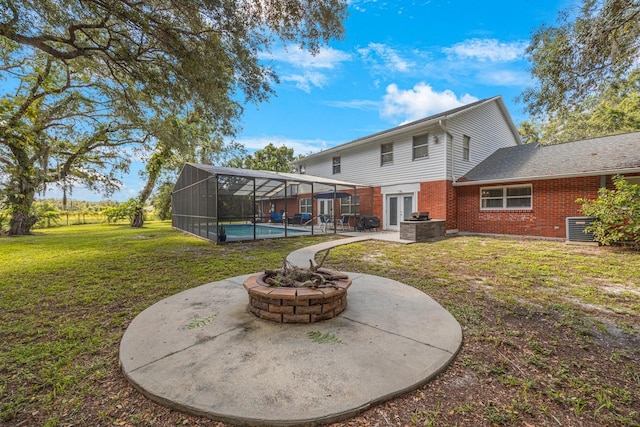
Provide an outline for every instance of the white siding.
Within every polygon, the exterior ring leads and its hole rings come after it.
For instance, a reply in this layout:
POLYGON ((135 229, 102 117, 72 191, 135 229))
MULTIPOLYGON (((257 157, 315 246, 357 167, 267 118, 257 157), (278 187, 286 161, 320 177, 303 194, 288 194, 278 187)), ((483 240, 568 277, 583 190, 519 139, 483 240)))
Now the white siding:
POLYGON ((311 159, 302 162, 306 168, 306 173, 312 175, 330 177, 340 180, 375 186, 392 185, 416 182, 425 182, 452 179, 452 169, 457 179, 499 148, 518 144, 512 133, 507 121, 496 102, 489 102, 470 110, 462 112, 444 122, 449 134, 447 139, 441 126, 428 123, 400 134, 371 137, 368 141, 355 147, 332 150, 325 155, 317 154, 311 159), (413 136, 429 133, 429 157, 413 161, 412 149, 413 136), (393 142, 393 164, 381 166, 381 158, 380 145, 393 142), (471 139, 470 161, 462 161, 462 135, 468 135, 471 139), (334 156, 341 156, 341 174, 332 175, 332 160, 334 156), (450 149, 453 145, 453 169, 451 163, 452 158, 450 149), (438 136, 438 142, 434 142, 434 136, 438 136))
POLYGON ((315 158, 313 163, 306 161, 306 173, 319 176, 330 176, 337 179, 367 185, 388 185, 412 182, 440 180, 445 179, 445 146, 441 129, 430 127, 392 137, 382 137, 355 148, 338 152, 333 152, 319 158, 315 158), (413 161, 413 136, 429 132, 429 157, 413 161), (393 164, 381 165, 381 144, 393 142, 393 164), (341 158, 341 174, 332 175, 332 158, 339 154, 341 158), (440 142, 434 144, 433 135, 437 135, 440 142))
POLYGON ((453 139, 448 141, 449 147, 453 146, 453 163, 449 154, 447 163, 447 179, 451 180, 453 171, 454 178, 458 179, 498 149, 516 145, 518 143, 509 126, 507 120, 496 103, 488 103, 479 108, 473 109, 452 118, 447 122, 447 128, 453 139), (463 135, 470 136, 470 156, 469 161, 463 160, 463 135))

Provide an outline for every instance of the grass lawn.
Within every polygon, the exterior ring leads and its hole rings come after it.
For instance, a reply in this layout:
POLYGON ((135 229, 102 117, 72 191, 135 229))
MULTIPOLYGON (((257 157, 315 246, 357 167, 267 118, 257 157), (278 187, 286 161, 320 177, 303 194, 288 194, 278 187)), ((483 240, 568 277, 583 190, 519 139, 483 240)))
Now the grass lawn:
MULTIPOLYGON (((453 366, 425 387, 374 408, 342 424, 349 425, 469 425, 560 425, 565 426, 640 425, 640 253, 618 249, 570 246, 561 243, 473 237, 458 237, 431 243, 404 245, 370 241, 332 249, 325 265, 347 271, 359 271, 393 278, 425 291, 457 317, 463 329, 465 343, 453 366)), ((123 226, 85 225, 45 230, 34 236, 0 239, 0 424, 25 426, 110 425, 216 425, 220 424, 172 411, 149 401, 129 386, 118 368, 118 344, 127 325, 142 310, 165 297, 208 282, 279 266, 289 252, 334 236, 266 240, 217 246, 171 230, 168 223, 148 223, 142 230, 123 226)))

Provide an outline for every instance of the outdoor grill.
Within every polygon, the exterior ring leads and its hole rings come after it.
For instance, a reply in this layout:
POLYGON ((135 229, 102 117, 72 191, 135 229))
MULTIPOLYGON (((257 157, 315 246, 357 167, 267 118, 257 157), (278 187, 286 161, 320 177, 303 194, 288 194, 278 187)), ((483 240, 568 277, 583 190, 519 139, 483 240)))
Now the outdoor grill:
POLYGON ((410 216, 410 221, 428 221, 432 219, 429 216, 429 212, 412 212, 410 216))
POLYGON ((356 229, 360 231, 364 230, 375 229, 380 228, 380 219, 375 216, 361 215, 357 220, 356 229))

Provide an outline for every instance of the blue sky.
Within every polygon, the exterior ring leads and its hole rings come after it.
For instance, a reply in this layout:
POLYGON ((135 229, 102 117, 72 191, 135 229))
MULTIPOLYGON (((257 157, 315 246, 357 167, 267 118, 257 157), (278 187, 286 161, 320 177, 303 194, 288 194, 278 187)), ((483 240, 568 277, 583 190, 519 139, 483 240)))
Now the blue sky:
MULTIPOLYGON (((250 151, 262 148, 270 143, 294 148, 296 155, 314 152, 480 99, 502 95, 516 125, 528 118, 514 99, 532 82, 524 52, 533 32, 542 24, 555 24, 559 11, 577 3, 571 0, 498 0, 402 1, 350 0, 344 40, 330 42, 315 58, 293 46, 281 46, 262 56, 262 60, 276 71, 280 78, 280 84, 274 86, 276 93, 268 102, 258 105, 246 105, 242 122, 243 128, 236 139, 250 151)), ((130 175, 124 178, 124 188, 110 199, 123 201, 138 194, 144 183, 137 173, 140 165, 134 164, 130 175)), ((83 200, 102 200, 104 196, 75 189, 72 198, 83 200)))

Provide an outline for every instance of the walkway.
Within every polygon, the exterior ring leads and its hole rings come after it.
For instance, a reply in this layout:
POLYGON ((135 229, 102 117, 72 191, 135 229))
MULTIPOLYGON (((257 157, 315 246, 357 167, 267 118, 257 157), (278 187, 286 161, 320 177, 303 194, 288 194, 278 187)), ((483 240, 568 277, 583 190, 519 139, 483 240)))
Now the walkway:
POLYGON ((305 267, 309 267, 309 259, 313 260, 317 253, 337 246, 344 245, 367 240, 379 240, 407 244, 413 243, 412 241, 400 240, 398 232, 341 232, 340 235, 349 236, 342 239, 325 242, 319 244, 306 247, 297 250, 291 253, 287 257, 287 261, 295 265, 305 267))
MULTIPOLYGON (((211 283, 182 292, 159 302, 139 314, 128 327, 121 342, 120 361, 124 374, 137 389, 155 401, 179 410, 233 424, 281 426, 322 424, 349 418, 373 405, 418 388, 447 367, 461 346, 462 336, 459 324, 449 313, 423 292, 393 280, 366 274, 348 273, 354 282, 348 292, 348 307, 341 315, 328 321, 305 325, 278 324, 256 318, 247 309, 248 296, 242 284, 248 275, 211 283)), ((293 252, 287 259, 297 264, 306 265, 318 249, 363 240, 383 233, 367 233, 362 235, 321 244, 293 252)))

